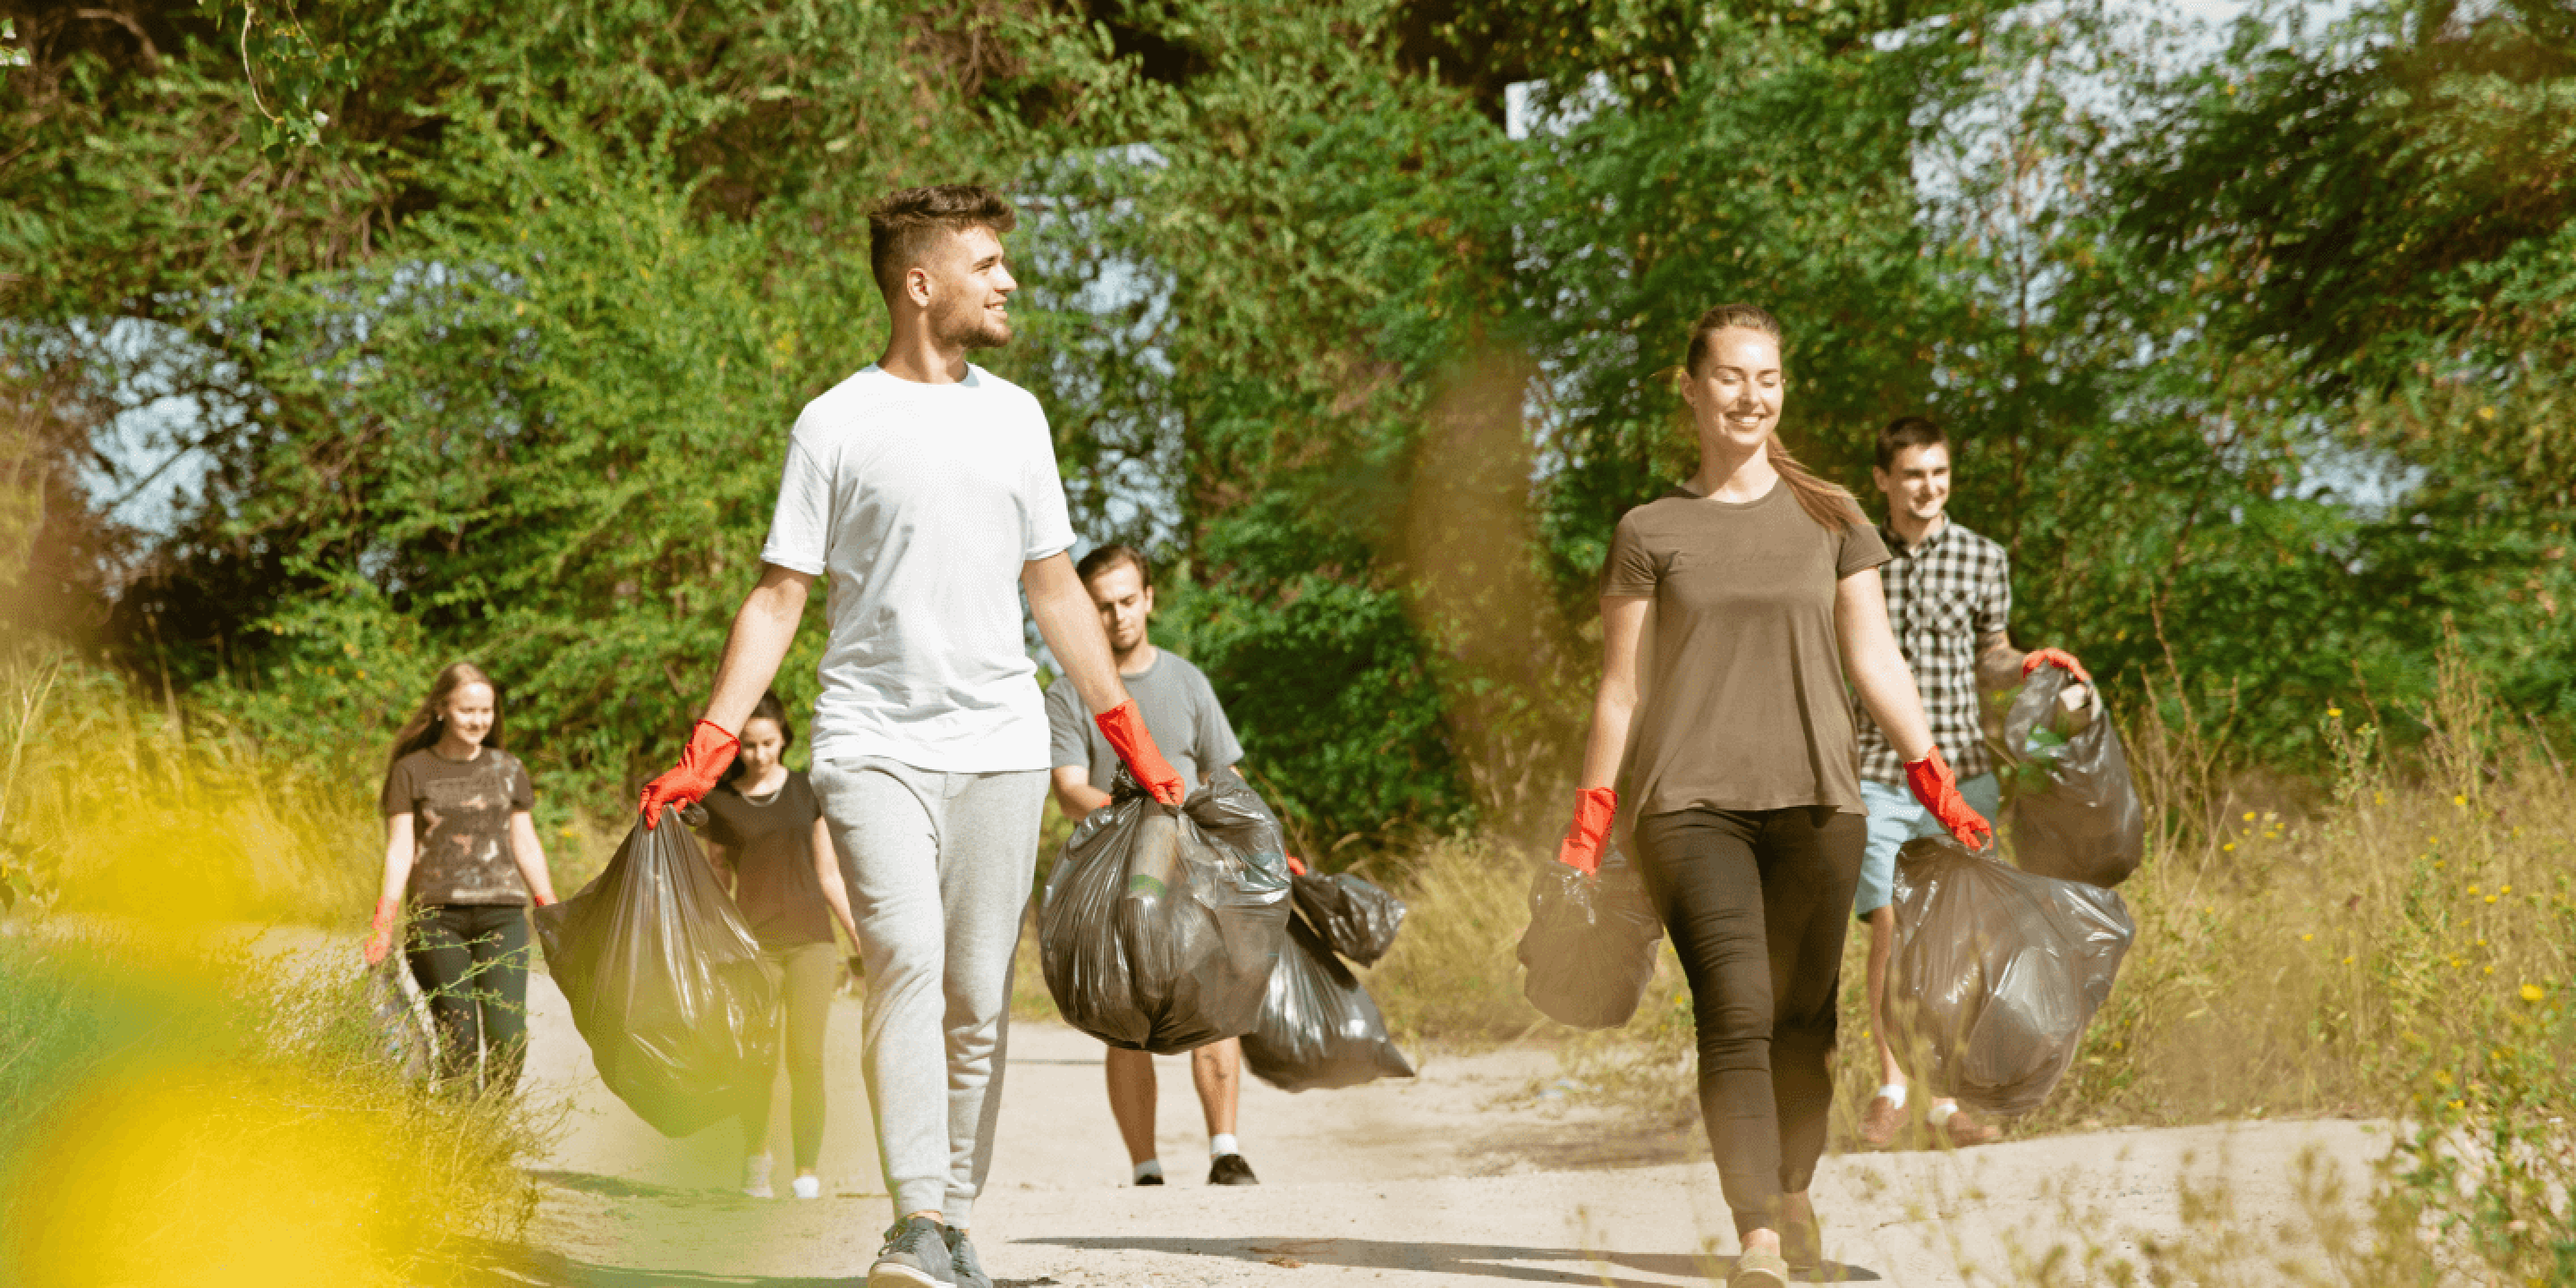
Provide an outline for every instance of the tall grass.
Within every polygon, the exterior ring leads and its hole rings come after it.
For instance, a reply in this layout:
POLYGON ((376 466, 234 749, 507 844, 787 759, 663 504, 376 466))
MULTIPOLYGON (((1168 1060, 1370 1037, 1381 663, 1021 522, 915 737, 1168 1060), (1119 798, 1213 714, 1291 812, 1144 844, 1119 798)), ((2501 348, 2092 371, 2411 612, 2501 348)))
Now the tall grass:
POLYGON ((1 854, 15 907, 0 927, 0 1282, 51 1285, 394 1285, 439 1280, 460 1238, 513 1234, 530 1212, 531 1190, 514 1163, 539 1145, 537 1118, 519 1103, 430 1093, 409 1083, 377 1030, 353 939, 297 934, 302 947, 259 947, 259 922, 358 919, 372 900, 380 827, 361 792, 265 767, 255 749, 64 655, 27 649, 0 660, 1 854))
POLYGON ((363 787, 265 764, 254 745, 203 719, 192 723, 174 702, 156 702, 131 690, 123 677, 55 650, 24 648, 0 657, 0 742, 9 770, 0 787, 0 878, 64 911, 183 915, 194 921, 359 919, 373 902, 384 842, 363 787))

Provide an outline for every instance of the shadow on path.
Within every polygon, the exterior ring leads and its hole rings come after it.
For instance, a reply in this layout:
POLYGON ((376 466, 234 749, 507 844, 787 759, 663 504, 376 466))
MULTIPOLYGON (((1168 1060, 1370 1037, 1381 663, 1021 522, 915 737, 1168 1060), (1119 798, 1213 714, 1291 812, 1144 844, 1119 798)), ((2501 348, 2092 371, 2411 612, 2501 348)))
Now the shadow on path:
MULTIPOLYGON (((488 1247, 472 1262, 472 1274, 464 1281, 468 1288, 866 1288, 865 1271, 842 1277, 731 1275, 692 1271, 653 1270, 588 1262, 549 1251, 519 1247, 488 1247)), ((1046 1288, 1059 1282, 1050 1277, 1005 1278, 995 1280, 996 1288, 1046 1288)))
MULTIPOLYGON (((1734 1257, 1681 1254, 1628 1253, 1465 1244, 1405 1243, 1360 1239, 1267 1237, 1198 1239, 1136 1237, 1015 1240, 1024 1245, 1084 1249, 1145 1251, 1230 1258, 1292 1269, 1315 1263, 1359 1269, 1402 1270, 1532 1283, 1598 1286, 1602 1288, 1670 1288, 1665 1284, 1607 1276, 1598 1268, 1608 1266, 1663 1276, 1696 1277, 1719 1283, 1733 1269, 1734 1257), (1520 1264, 1532 1262, 1568 1264, 1567 1270, 1520 1264)), ((1828 1263, 1820 1273, 1802 1279, 1838 1283, 1878 1281, 1879 1276, 1863 1268, 1828 1263)))

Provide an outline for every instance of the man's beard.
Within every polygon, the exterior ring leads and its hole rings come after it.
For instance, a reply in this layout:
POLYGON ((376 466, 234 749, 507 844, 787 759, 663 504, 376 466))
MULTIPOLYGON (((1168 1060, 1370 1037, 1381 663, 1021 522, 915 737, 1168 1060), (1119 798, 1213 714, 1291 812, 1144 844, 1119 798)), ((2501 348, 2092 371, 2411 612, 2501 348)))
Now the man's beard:
POLYGON ((994 318, 979 305, 970 309, 960 310, 960 314, 942 318, 938 327, 938 338, 942 343, 953 344, 967 350, 997 349, 1006 346, 1013 337, 1008 318, 994 318))

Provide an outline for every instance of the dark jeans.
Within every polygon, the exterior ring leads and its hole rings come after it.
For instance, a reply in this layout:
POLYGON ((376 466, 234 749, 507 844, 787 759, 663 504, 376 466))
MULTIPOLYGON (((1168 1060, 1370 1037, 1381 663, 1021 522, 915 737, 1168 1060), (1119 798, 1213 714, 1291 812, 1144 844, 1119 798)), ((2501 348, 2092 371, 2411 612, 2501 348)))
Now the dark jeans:
POLYGON ((1758 811, 1687 810, 1645 817, 1636 825, 1644 878, 1678 954, 1692 997, 1704 1123, 1738 1232, 1777 1227, 1780 1197, 1808 1189, 1828 1132, 1839 969, 1865 838, 1865 818, 1820 807, 1758 811))
MULTIPOLYGON (((823 942, 782 948, 764 947, 764 956, 782 969, 783 1052, 791 1089, 791 1128, 795 1165, 799 1170, 817 1165, 824 1127, 825 1094, 824 1089, 825 1047, 830 1007, 844 957, 834 942, 823 942)), ((753 1153, 765 1150, 771 1120, 774 1078, 763 1078, 752 1086, 742 1116, 746 1142, 753 1153)))
POLYGON ((527 1037, 526 998, 531 949, 525 910, 521 906, 435 905, 422 909, 413 925, 405 957, 426 998, 440 1038, 439 1080, 446 1087, 472 1087, 480 1056, 483 1090, 505 1093, 514 1090, 522 1068, 527 1037))

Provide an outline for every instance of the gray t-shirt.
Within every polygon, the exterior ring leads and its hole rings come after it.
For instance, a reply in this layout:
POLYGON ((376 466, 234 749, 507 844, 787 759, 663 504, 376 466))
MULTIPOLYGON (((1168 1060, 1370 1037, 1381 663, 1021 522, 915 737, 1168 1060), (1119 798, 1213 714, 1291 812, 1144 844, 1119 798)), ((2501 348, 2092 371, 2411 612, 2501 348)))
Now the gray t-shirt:
MULTIPOLYGON (((1160 752, 1194 791, 1206 775, 1240 762, 1244 754, 1207 678, 1194 665, 1168 650, 1160 650, 1144 672, 1121 676, 1160 752)), ((1045 693, 1051 740, 1052 767, 1085 766, 1091 786, 1108 791, 1120 766, 1116 752, 1083 705, 1072 683, 1060 680, 1045 693)))

